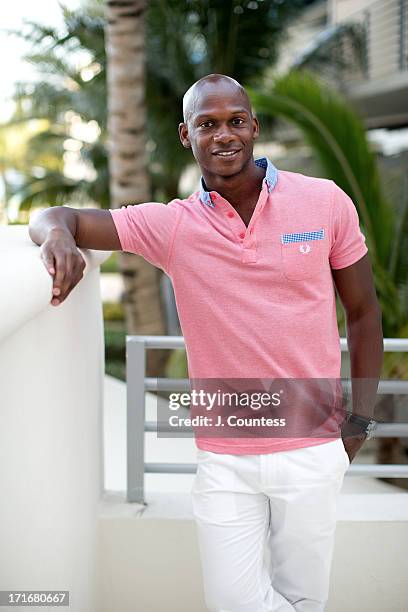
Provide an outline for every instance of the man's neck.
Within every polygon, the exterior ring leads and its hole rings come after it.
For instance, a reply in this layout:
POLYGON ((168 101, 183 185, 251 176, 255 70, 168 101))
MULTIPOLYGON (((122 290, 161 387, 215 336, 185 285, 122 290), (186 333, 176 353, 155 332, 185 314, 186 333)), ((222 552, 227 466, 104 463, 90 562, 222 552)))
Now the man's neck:
POLYGON ((216 191, 234 207, 239 210, 242 209, 254 208, 258 199, 262 186, 262 182, 265 176, 265 170, 255 164, 253 160, 249 160, 251 161, 244 167, 240 173, 230 177, 223 177, 216 175, 203 173, 205 184, 208 191, 216 191))

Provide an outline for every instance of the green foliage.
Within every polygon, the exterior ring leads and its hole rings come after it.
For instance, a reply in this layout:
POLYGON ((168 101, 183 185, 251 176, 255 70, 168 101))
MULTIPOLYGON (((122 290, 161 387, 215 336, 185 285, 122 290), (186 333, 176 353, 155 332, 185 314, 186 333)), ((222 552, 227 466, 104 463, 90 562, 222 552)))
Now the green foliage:
POLYGON ((104 302, 103 305, 103 317, 105 322, 123 322, 124 324, 125 318, 124 309, 122 303, 110 302, 104 302))
POLYGON ((165 373, 166 377, 171 378, 188 378, 188 370, 187 357, 185 349, 174 349, 171 354, 166 364, 165 373))
POLYGON ((103 263, 100 268, 102 274, 103 273, 117 273, 119 272, 118 261, 118 257, 117 252, 113 252, 109 258, 105 261, 103 263))
POLYGON ((126 366, 126 331, 124 325, 105 320, 104 332, 105 342, 105 372, 122 380, 125 380, 126 366))
POLYGON ((109 360, 105 360, 105 373, 122 381, 126 383, 126 366, 125 362, 121 361, 109 360))
POLYGON ((125 357, 126 331, 123 325, 118 326, 107 323, 105 326, 105 336, 106 358, 113 359, 121 359, 125 357))
POLYGON ((34 206, 48 204, 52 206, 57 206, 65 204, 73 195, 77 195, 77 202, 81 195, 82 187, 86 189, 83 181, 75 181, 66 177, 62 172, 55 172, 48 170, 42 178, 27 174, 24 185, 18 189, 17 194, 19 202, 19 209, 20 213, 28 211, 34 206))

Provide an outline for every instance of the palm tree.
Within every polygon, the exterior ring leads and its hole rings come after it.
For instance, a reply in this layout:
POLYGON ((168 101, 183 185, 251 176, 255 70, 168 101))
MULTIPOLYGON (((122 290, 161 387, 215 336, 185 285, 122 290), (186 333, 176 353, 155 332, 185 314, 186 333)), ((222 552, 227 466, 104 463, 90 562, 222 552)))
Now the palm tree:
MULTIPOLYGON (((382 191, 376 161, 368 143, 363 124, 350 105, 335 91, 319 81, 318 77, 307 72, 295 70, 277 79, 269 91, 252 90, 251 95, 256 110, 274 117, 280 117, 298 126, 317 157, 326 176, 334 180, 353 200, 357 208, 372 260, 377 292, 383 313, 383 330, 386 337, 406 337, 408 332, 408 182, 398 211, 386 199, 382 191)), ((408 356, 385 353, 383 373, 386 378, 408 378, 408 356)), ((387 420, 393 420, 395 411, 395 396, 384 396, 379 403, 377 415, 387 420)), ((391 443, 379 438, 380 463, 391 462, 396 453, 396 438, 391 443)))
MULTIPOLYGON (((113 207, 117 208, 126 203, 137 203, 149 201, 150 189, 146 160, 146 145, 145 124, 146 120, 145 91, 145 44, 144 19, 146 8, 146 0, 124 0, 117 2, 107 0, 106 50, 108 71, 108 119, 111 199, 113 207)), ((159 287, 159 271, 139 256, 122 253, 119 260, 125 283, 125 309, 127 316, 127 329, 129 334, 165 334, 159 287)), ((159 376, 167 356, 165 351, 154 351, 148 356, 147 371, 149 376, 159 376)))

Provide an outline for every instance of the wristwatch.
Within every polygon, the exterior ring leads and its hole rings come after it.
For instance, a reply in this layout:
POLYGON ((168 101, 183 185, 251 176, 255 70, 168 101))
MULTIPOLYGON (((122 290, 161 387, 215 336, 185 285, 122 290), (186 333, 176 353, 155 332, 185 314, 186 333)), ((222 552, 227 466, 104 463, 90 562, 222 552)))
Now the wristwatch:
POLYGON ((378 423, 376 420, 360 416, 352 413, 347 417, 347 422, 354 424, 361 428, 361 432, 365 434, 367 440, 373 437, 373 432, 377 429, 378 423))

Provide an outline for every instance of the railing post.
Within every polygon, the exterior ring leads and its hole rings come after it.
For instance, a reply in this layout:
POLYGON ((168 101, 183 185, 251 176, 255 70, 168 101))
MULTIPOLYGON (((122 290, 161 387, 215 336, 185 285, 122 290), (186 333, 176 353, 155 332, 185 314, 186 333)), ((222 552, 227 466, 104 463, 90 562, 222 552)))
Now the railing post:
POLYGON ((126 336, 126 367, 127 389, 127 501, 145 504, 144 497, 144 445, 145 423, 145 372, 146 368, 145 351, 145 340, 132 336, 126 336))

